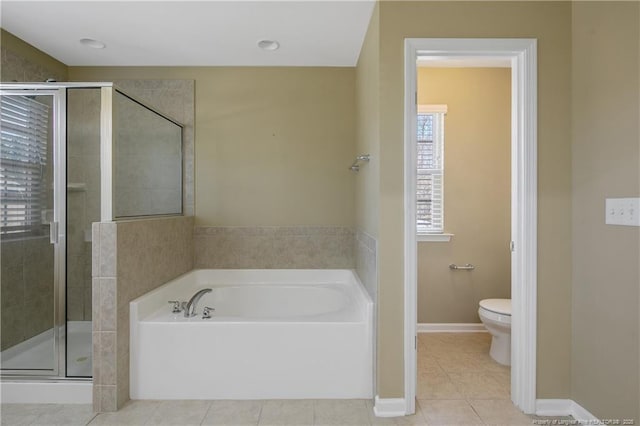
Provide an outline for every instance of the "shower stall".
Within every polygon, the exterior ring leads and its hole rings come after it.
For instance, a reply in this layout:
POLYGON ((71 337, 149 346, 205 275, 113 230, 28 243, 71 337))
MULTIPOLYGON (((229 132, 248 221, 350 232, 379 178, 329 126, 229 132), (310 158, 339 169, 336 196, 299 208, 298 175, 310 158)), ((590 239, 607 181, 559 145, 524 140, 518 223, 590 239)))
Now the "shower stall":
POLYGON ((92 374, 92 307, 101 302, 92 289, 92 250, 92 223, 162 215, 182 215, 182 125, 119 89, 112 83, 2 83, 0 87, 0 253, 1 272, 0 364, 3 381, 90 381, 92 374))

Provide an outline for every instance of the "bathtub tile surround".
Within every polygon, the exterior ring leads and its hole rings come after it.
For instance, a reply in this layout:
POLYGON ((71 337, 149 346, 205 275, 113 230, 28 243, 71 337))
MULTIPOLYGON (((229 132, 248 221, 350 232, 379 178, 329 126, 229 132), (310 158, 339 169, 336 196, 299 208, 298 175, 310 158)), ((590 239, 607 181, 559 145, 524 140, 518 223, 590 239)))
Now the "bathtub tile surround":
POLYGON ((129 398, 129 301, 192 269, 193 265, 193 218, 180 216, 93 224, 92 237, 95 249, 92 255, 93 275, 93 356, 94 410, 98 412, 117 411, 129 398))
POLYGON ((356 265, 353 251, 354 243, 354 233, 351 228, 335 226, 296 226, 292 227, 195 227, 195 267, 209 269, 354 269, 356 265))
MULTIPOLYGON (((377 254, 377 240, 367 233, 358 229, 355 233, 354 248, 356 264, 356 272, 362 283, 369 294, 374 304, 372 325, 373 323, 373 347, 377 349, 377 300, 378 278, 378 271, 377 267, 378 263, 377 254)), ((374 368, 373 375, 373 393, 375 396, 377 391, 376 387, 377 379, 376 375, 377 369, 374 368)), ((377 365, 377 351, 373 350, 373 365, 377 365)))
POLYGON ((377 242, 375 238, 363 231, 357 230, 355 234, 355 243, 356 271, 361 281, 367 290, 370 296, 375 303, 377 299, 377 242))

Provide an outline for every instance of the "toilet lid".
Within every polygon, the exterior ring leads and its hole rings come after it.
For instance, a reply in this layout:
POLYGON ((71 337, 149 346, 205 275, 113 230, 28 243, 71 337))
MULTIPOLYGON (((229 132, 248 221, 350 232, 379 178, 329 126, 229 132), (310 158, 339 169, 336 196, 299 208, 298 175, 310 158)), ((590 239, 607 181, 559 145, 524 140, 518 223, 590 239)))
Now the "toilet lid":
POLYGON ((511 299, 486 299, 480 301, 479 305, 484 309, 500 314, 505 315, 511 315, 511 299))

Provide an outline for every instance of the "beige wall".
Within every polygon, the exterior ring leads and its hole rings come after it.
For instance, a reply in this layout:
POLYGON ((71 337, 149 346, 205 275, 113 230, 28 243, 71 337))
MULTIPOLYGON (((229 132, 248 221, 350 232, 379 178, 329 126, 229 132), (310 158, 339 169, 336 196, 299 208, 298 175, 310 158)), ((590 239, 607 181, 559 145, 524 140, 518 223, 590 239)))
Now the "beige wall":
POLYGON ((566 398, 570 396, 570 375, 571 245, 571 127, 570 123, 571 33, 571 5, 566 2, 407 2, 385 1, 380 4, 380 90, 381 96, 379 250, 379 346, 378 394, 385 398, 402 397, 404 393, 403 372, 403 147, 403 42, 405 37, 518 37, 538 39, 538 157, 540 173, 538 183, 538 309, 537 397, 542 398, 566 398))
POLYGON ((378 234, 379 187, 380 175, 379 166, 380 162, 379 151, 380 142, 379 129, 380 122, 379 73, 379 5, 377 4, 374 9, 365 39, 361 50, 356 69, 356 124, 357 134, 356 145, 357 154, 370 154, 370 162, 363 165, 355 178, 356 184, 355 188, 356 212, 355 219, 357 228, 376 238, 378 234))
POLYGON ((444 224, 446 232, 455 234, 450 242, 419 242, 418 247, 418 323, 480 323, 477 313, 478 301, 487 298, 510 298, 510 216, 511 68, 418 68, 418 104, 447 104, 448 110, 445 120, 444 224), (449 270, 450 263, 473 263, 477 268, 471 272, 449 270))
POLYGON ((639 390, 640 361, 638 347, 639 284, 640 228, 605 225, 605 197, 640 197, 640 133, 638 126, 640 115, 640 52, 640 3, 576 2, 573 6, 573 210, 572 398, 599 418, 613 419, 634 418, 637 422, 640 417, 639 390))
POLYGON ((20 82, 42 82, 50 78, 60 81, 67 81, 68 70, 67 66, 61 62, 16 37, 3 29, 0 29, 0 47, 1 56, 0 81, 7 82, 15 81, 20 82))
POLYGON ((379 39, 380 35, 379 28, 380 10, 379 3, 376 2, 358 60, 355 72, 356 76, 356 148, 357 154, 371 154, 369 163, 363 164, 355 178, 355 220, 356 234, 355 245, 356 269, 359 276, 374 302, 374 328, 373 335, 374 358, 373 391, 377 395, 377 373, 379 365, 377 337, 378 331, 378 268, 377 241, 379 221, 380 161, 379 151, 380 141, 379 117, 380 106, 379 39))
POLYGON ((99 68, 71 67, 69 76, 72 81, 138 79, 195 79, 196 125, 196 223, 200 226, 257 226, 324 225, 354 226, 354 177, 348 168, 355 156, 355 70, 351 68, 235 67, 201 67, 99 68))

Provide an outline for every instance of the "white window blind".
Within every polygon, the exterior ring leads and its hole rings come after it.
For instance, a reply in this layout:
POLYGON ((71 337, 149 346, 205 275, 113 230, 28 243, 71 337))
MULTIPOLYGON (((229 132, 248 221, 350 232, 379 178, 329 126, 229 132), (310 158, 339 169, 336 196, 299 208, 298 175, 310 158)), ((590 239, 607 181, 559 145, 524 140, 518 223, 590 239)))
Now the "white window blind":
POLYGON ((444 117, 446 110, 446 106, 421 106, 418 111, 417 123, 417 233, 444 233, 444 187, 444 117))
POLYGON ((42 222, 41 214, 46 202, 46 180, 45 167, 47 160, 47 139, 49 115, 49 107, 26 96, 0 96, 0 197, 0 234, 5 235, 13 235, 30 234, 40 230, 42 222))

